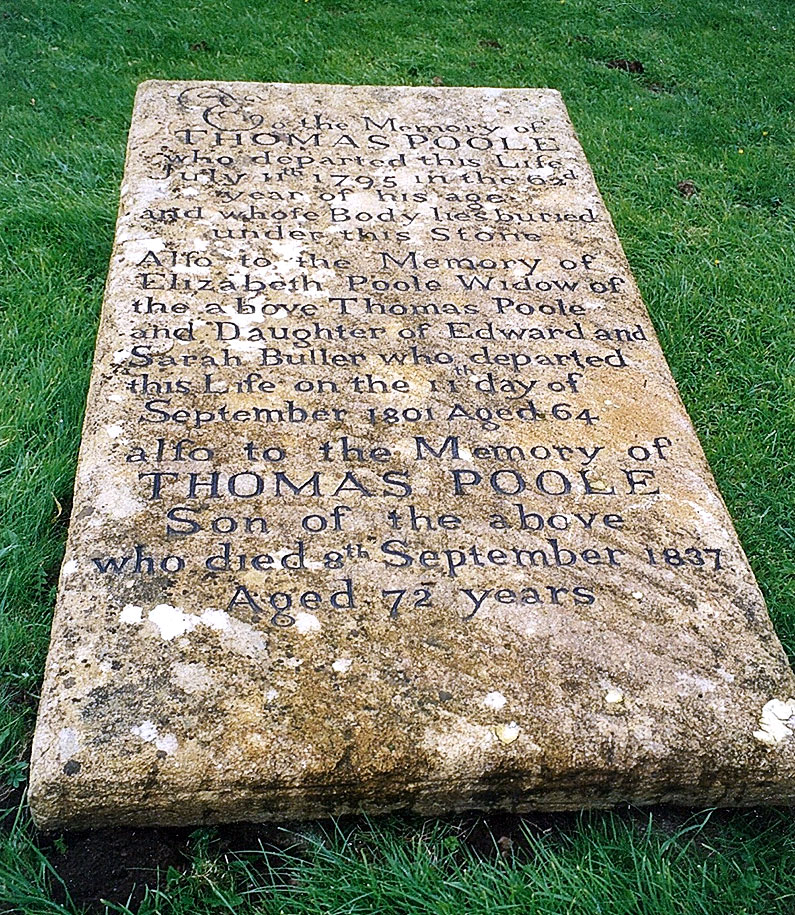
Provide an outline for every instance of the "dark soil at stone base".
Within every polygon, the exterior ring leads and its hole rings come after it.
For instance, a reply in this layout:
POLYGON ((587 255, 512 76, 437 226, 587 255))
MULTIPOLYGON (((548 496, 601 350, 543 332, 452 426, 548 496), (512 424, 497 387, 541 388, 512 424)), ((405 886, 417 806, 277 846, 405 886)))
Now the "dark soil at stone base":
MULTIPOLYGON (((188 864, 186 852, 190 830, 132 828, 128 829, 101 829, 96 831, 65 834, 55 840, 42 842, 42 848, 49 856, 73 903, 78 906, 97 906, 104 900, 127 904, 134 909, 143 897, 147 886, 157 885, 158 871, 163 873, 170 867, 184 870, 188 864)), ((62 904, 67 900, 62 886, 55 886, 54 894, 62 904)))
MULTIPOLYGON (((98 830, 42 837, 41 846, 63 883, 53 888, 56 900, 64 904, 67 891, 72 903, 91 912, 104 912, 103 901, 125 904, 134 912, 148 888, 163 884, 167 869, 190 870, 199 828, 106 828, 98 830)), ((321 833, 345 838, 350 847, 370 846, 369 830, 379 822, 348 816, 335 821, 274 824, 239 823, 203 828, 215 854, 245 854, 251 867, 258 868, 250 853, 261 849, 263 875, 279 873, 286 849, 293 858, 308 847, 307 835, 321 833)), ((472 852, 484 858, 522 856, 529 848, 528 836, 566 837, 582 826, 582 817, 600 816, 599 811, 582 813, 534 814, 519 815, 504 813, 458 815, 437 820, 458 842, 462 852, 472 852)), ((642 832, 652 823, 656 830, 671 836, 694 819, 695 811, 677 807, 634 808, 625 805, 614 812, 642 832)), ((698 845, 719 834, 738 811, 713 810, 698 845)), ((390 823, 408 835, 429 821, 408 816, 391 818, 390 823)), ((762 829, 770 812, 763 809, 743 811, 762 829)), ((702 821, 706 815, 703 810, 697 818, 702 821)))

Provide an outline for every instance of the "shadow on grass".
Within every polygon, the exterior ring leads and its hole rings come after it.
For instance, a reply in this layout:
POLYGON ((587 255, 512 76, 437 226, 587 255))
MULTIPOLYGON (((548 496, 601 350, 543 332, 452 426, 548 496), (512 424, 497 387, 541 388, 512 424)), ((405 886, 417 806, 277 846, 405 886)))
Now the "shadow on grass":
POLYGON ((420 846, 434 864, 451 873, 475 862, 521 868, 532 864, 544 866, 545 856, 538 857, 541 845, 553 855, 567 856, 595 831, 611 835, 617 847, 649 849, 652 856, 671 849, 677 858, 685 853, 693 864, 716 855, 727 856, 740 847, 749 832, 761 835, 781 828, 787 813, 771 808, 696 811, 674 807, 637 808, 627 805, 615 810, 546 814, 465 814, 434 819, 405 815, 372 818, 348 816, 330 820, 272 825, 244 823, 196 828, 112 828, 32 837, 36 850, 51 870, 50 888, 53 902, 70 912, 100 913, 110 911, 137 912, 142 903, 159 898, 181 877, 213 869, 213 862, 238 864, 236 883, 246 882, 247 892, 268 897, 270 890, 289 889, 301 882, 296 875, 318 865, 318 848, 328 852, 325 865, 367 861, 377 873, 399 846, 408 849, 407 862, 420 846))

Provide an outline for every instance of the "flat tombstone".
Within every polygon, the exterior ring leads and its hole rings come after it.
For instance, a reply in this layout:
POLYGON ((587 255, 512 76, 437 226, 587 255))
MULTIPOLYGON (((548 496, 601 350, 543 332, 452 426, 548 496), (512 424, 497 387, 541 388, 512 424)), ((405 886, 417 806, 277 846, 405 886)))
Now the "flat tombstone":
POLYGON ((550 90, 148 82, 136 97, 116 235, 91 384, 72 517, 34 746, 30 797, 34 817, 42 827, 280 819, 402 808, 431 813, 463 808, 560 809, 658 801, 731 805, 793 800, 795 684, 558 92, 550 90))

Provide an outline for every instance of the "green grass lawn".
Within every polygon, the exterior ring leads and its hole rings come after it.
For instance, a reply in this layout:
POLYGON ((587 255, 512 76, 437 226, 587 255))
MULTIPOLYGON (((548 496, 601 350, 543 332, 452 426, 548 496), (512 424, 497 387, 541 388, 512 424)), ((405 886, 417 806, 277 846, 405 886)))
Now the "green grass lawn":
POLYGON ((133 830, 41 837, 31 827, 24 802, 29 749, 70 502, 83 407, 112 236, 134 87, 148 78, 554 87, 561 90, 625 247, 682 394, 790 656, 795 655, 795 372, 795 129, 795 15, 787 0, 611 0, 269 0, 7 0, 0 8, 0 353, 0 600, 0 913, 144 912, 171 913, 623 913, 795 913, 795 822, 788 811, 637 811, 544 817, 458 817, 440 822, 402 818, 278 828, 246 826, 196 830, 133 830))

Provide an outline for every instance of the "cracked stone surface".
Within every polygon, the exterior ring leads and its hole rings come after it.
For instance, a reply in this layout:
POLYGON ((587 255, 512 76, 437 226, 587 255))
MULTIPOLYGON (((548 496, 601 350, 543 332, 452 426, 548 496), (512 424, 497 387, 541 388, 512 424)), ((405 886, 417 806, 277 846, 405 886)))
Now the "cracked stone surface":
POLYGON ((133 114, 115 240, 97 342, 71 521, 33 750, 29 803, 41 828, 299 818, 358 811, 557 810, 631 802, 733 805, 792 802, 795 767, 795 683, 559 93, 548 89, 424 88, 152 81, 140 86, 133 114))

